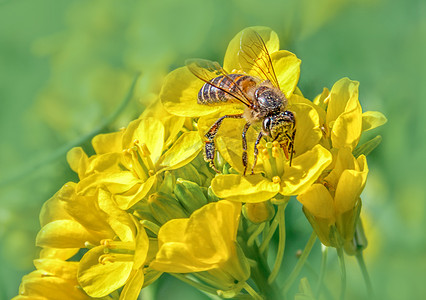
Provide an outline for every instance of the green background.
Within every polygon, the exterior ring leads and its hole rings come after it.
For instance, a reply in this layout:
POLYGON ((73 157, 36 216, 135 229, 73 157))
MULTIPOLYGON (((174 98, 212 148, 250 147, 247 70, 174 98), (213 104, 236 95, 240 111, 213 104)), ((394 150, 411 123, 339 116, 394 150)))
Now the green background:
MULTIPOLYGON (((426 293, 425 277, 426 271, 426 167, 425 158, 426 146, 424 116, 426 109, 426 2, 421 0, 401 1, 372 0, 278 1, 203 1, 67 0, 2 0, 0 4, 0 284, 0 299, 8 299, 17 294, 21 277, 33 269, 31 261, 38 255, 33 241, 39 228, 38 215, 42 203, 50 197, 67 181, 77 179, 66 165, 66 150, 75 145, 82 145, 87 149, 92 135, 101 131, 111 131, 125 125, 141 113, 145 105, 159 91, 162 77, 175 67, 182 66, 187 58, 199 57, 221 61, 228 43, 237 32, 248 26, 259 25, 269 26, 280 35, 282 49, 293 51, 302 61, 300 87, 305 96, 311 99, 325 87, 331 88, 334 82, 345 76, 360 81, 360 100, 364 110, 379 110, 387 116, 388 123, 371 134, 382 134, 383 142, 368 158, 370 173, 362 198, 369 246, 364 253, 376 293, 383 299, 417 299, 426 293), (132 100, 117 118, 111 119, 125 97, 136 72, 141 72, 132 100)), ((303 247, 309 235, 309 226, 295 200, 287 210, 289 244, 281 276, 288 274, 295 262, 292 253, 303 247)), ((157 285, 144 291, 145 298, 202 299, 207 297, 181 283, 165 276, 157 285)), ((354 259, 348 257, 348 298, 358 299, 365 295, 361 276, 354 259)), ((330 288, 339 284, 338 266, 335 252, 331 251, 326 282, 330 288)), ((319 247, 317 243, 305 273, 318 271, 319 247)))

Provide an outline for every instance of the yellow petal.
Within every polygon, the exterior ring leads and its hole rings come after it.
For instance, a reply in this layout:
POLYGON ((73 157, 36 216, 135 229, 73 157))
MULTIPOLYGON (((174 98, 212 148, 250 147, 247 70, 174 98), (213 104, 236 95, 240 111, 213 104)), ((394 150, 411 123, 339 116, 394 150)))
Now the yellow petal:
POLYGON ((179 116, 186 117, 198 117, 210 114, 218 111, 222 108, 219 106, 210 106, 198 104, 197 101, 198 93, 204 83, 204 82, 191 73, 187 67, 183 67, 175 70, 168 74, 165 79, 159 96, 164 107, 169 113, 179 116))
POLYGON ((329 175, 325 177, 325 181, 335 189, 338 183, 340 177, 344 170, 350 169, 351 170, 355 170, 359 171, 358 163, 357 163, 355 158, 349 148, 342 148, 339 149, 335 158, 335 163, 333 168, 329 175))
POLYGON ((334 223, 334 214, 335 212, 333 199, 328 190, 321 184, 314 184, 304 192, 297 196, 297 200, 302 203, 305 208, 314 216, 319 218, 328 219, 330 220, 330 223, 334 223))
POLYGON ((351 98, 347 104, 347 110, 338 116, 334 123, 332 127, 331 136, 332 143, 333 147, 338 148, 349 147, 352 151, 356 146, 360 138, 362 130, 362 109, 359 102, 356 98, 351 98), (354 107, 350 110, 349 107, 354 107))
POLYGON ((149 239, 144 227, 142 225, 139 229, 136 239, 136 246, 134 258, 134 264, 133 269, 141 268, 145 262, 146 259, 148 254, 149 246, 149 239))
POLYGON ((322 132, 320 128, 320 123, 319 116, 316 109, 312 105, 305 104, 300 102, 290 106, 289 108, 295 115, 296 122, 295 147, 295 154, 296 156, 300 155, 313 148, 317 144, 318 144, 322 136, 322 132))
POLYGON ((218 175, 213 179, 211 184, 213 191, 218 197, 233 201, 252 203, 263 202, 275 196, 280 190, 280 184, 271 181, 259 174, 244 176, 233 174, 228 175, 218 175))
POLYGON ((88 157, 81 147, 73 147, 67 154, 67 161, 70 166, 72 170, 78 174, 80 179, 82 179, 83 178, 87 167, 88 161, 88 157))
POLYGON ((338 116, 344 112, 347 108, 347 104, 350 99, 354 99, 358 100, 358 92, 359 82, 350 80, 349 78, 342 78, 334 84, 330 92, 327 111, 326 123, 329 124, 337 119, 338 116))
POLYGON ((247 28, 239 32, 230 42, 226 51, 224 62, 223 66, 226 71, 231 72, 235 69, 238 70, 247 70, 251 69, 250 61, 249 63, 238 54, 241 49, 241 45, 248 45, 252 40, 249 33, 252 29, 259 34, 262 38, 268 50, 269 54, 273 53, 279 50, 279 39, 276 33, 267 27, 261 26, 256 26, 247 28))
POLYGON ((99 258, 104 252, 105 246, 98 246, 88 251, 82 258, 80 261, 78 272, 78 281, 88 295, 92 297, 104 297, 124 285, 128 278, 132 269, 133 262, 124 262, 120 261, 112 262, 107 262, 104 264, 99 263, 99 258))
POLYGON ((144 272, 142 268, 138 268, 140 269, 134 269, 131 274, 122 291, 121 291, 119 300, 137 300, 140 294, 142 287, 144 283, 144 272))
POLYGON ((198 132, 194 131, 190 131, 192 132, 187 132, 181 135, 178 140, 174 142, 172 146, 161 158, 159 162, 160 168, 165 170, 169 170, 178 168, 183 166, 191 161, 201 150, 202 146, 202 142, 198 132))
POLYGON ((44 247, 43 248, 40 252, 39 258, 43 259, 48 258, 55 258, 63 260, 67 260, 75 255, 79 250, 79 248, 71 248, 61 249, 44 247))
POLYGON ((329 151, 320 145, 316 145, 315 147, 294 159, 291 168, 288 164, 284 166, 284 174, 281 180, 281 189, 280 193, 287 196, 296 195, 301 193, 312 185, 318 178, 325 169, 332 161, 332 156, 329 151))
POLYGON ((155 163, 159 158, 163 150, 164 142, 164 138, 165 132, 164 125, 158 120, 154 118, 142 118, 131 122, 128 126, 123 135, 123 148, 126 149, 133 147, 136 140, 140 145, 145 144, 149 150, 151 159, 155 163))
POLYGON ((33 262, 35 267, 39 270, 43 270, 47 272, 51 275, 72 281, 77 282, 76 277, 78 266, 78 262, 72 262, 66 261, 59 259, 35 259, 33 262))
POLYGON ((241 204, 223 200, 206 205, 193 213, 189 219, 175 219, 168 222, 162 226, 158 234, 159 244, 159 251, 156 258, 150 266, 158 271, 182 273, 203 271, 218 268, 229 259, 239 259, 236 257, 230 257, 235 253, 235 244, 241 208, 241 204))
POLYGON ((68 182, 63 186, 61 188, 54 196, 44 203, 41 210, 39 219, 41 227, 45 226, 48 223, 57 220, 72 219, 65 207, 65 201, 74 197, 75 195, 75 186, 76 184, 72 182, 68 182))
POLYGON ((281 89, 286 97, 290 97, 293 93, 298 83, 300 75, 300 68, 301 60, 297 58, 295 54, 291 53, 292 52, 282 50, 271 54, 271 58, 272 62, 278 81, 280 89, 281 89))
POLYGON ((387 118, 381 113, 377 111, 368 111, 362 114, 362 132, 367 131, 383 125, 387 122, 387 118))
POLYGON ((115 194, 114 199, 120 209, 124 210, 128 209, 141 200, 147 195, 150 190, 157 180, 157 175, 149 177, 145 182, 140 182, 138 183, 130 189, 120 194, 115 194))
POLYGON ((134 241, 134 237, 136 234, 136 229, 133 221, 130 215, 126 212, 118 208, 114 201, 113 201, 109 192, 101 188, 100 187, 98 194, 98 200, 99 208, 105 212, 106 214, 104 218, 105 220, 117 235, 121 241, 126 242, 134 241))
POLYGON ((49 223, 43 227, 41 229, 37 235, 36 240, 36 245, 40 247, 63 248, 84 248, 86 241, 96 244, 98 241, 90 232, 79 223, 73 220, 58 220, 49 223))
POLYGON ((73 299, 77 300, 84 299, 92 299, 84 293, 75 283, 75 281, 70 281, 62 278, 51 276, 46 276, 46 271, 37 270, 23 277, 19 292, 22 297, 18 296, 12 299, 44 300, 49 299, 73 299))
POLYGON ((123 131, 119 131, 117 132, 109 133, 96 135, 92 140, 92 145, 96 153, 97 154, 101 154, 113 152, 120 152, 122 149, 122 141, 123 131))
POLYGON ((343 171, 336 188, 335 197, 336 214, 342 214, 350 210, 354 209, 356 203, 361 193, 364 188, 367 177, 368 172, 368 168, 366 164, 366 160, 364 158, 364 163, 362 171, 348 170, 343 171))

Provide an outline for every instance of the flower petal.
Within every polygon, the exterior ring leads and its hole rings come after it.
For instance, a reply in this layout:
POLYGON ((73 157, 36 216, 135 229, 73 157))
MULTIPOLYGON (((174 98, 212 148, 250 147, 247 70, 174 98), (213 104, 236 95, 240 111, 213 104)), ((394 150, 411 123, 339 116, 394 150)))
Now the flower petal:
POLYGON ((357 98, 353 97, 347 102, 346 110, 341 114, 337 117, 332 127, 331 138, 333 147, 338 148, 349 147, 352 151, 356 146, 360 138, 362 131, 362 109, 357 98))
POLYGON ((92 145, 96 153, 97 154, 101 154, 113 152, 121 152, 122 148, 122 141, 123 131, 120 131, 116 132, 96 135, 92 140, 92 145))
POLYGON ((127 149, 133 146, 135 141, 137 141, 141 144, 145 144, 149 150, 151 159, 154 163, 158 160, 162 153, 164 144, 164 136, 165 132, 164 125, 158 120, 154 118, 142 118, 131 122, 128 126, 126 130, 123 135, 123 149, 127 149))
POLYGON ((215 106, 201 105, 197 103, 198 93, 204 83, 204 82, 191 73, 187 67, 183 67, 175 70, 168 74, 165 79, 159 96, 164 107, 169 113, 179 116, 186 117, 197 117, 210 114, 220 110, 222 106, 215 106))
POLYGON ((80 260, 78 272, 78 280, 86 293, 92 297, 103 297, 109 294, 124 285, 128 278, 132 269, 133 262, 123 262, 119 261, 113 262, 107 262, 104 264, 99 263, 99 257, 104 254, 105 246, 98 246, 88 251, 80 260))
POLYGON ((290 106, 289 109, 295 114, 296 122, 296 132, 294 140, 295 142, 295 154, 296 156, 300 155, 313 148, 317 144, 318 144, 322 136, 322 132, 320 126, 319 116, 316 109, 311 105, 305 104, 300 102, 290 106))
POLYGON ((377 111, 368 111, 362 114, 362 132, 367 131, 383 125, 387 122, 387 118, 381 113, 377 111))
POLYGON ((293 93, 298 83, 300 75, 300 68, 301 60, 296 57, 298 56, 288 51, 283 50, 270 54, 275 73, 277 77, 280 89, 281 89, 286 97, 290 97, 293 93))
POLYGON ((365 156, 362 155, 360 161, 362 163, 360 171, 352 170, 344 170, 341 175, 338 183, 336 189, 335 195, 335 199, 336 215, 342 214, 350 210, 354 209, 356 203, 361 193, 364 188, 367 177, 368 172, 368 168, 365 156))
POLYGON ((311 186, 318 178, 324 169, 332 162, 332 156, 329 151, 320 145, 316 145, 315 147, 294 159, 291 168, 288 164, 284 166, 284 174, 281 180, 281 189, 280 193, 286 196, 296 195, 302 192, 311 186))
MULTIPOLYGON (((85 228, 79 223, 73 220, 58 220, 49 223, 43 227, 41 229, 37 235, 36 240, 36 245, 40 247, 63 248, 85 248, 85 242, 89 241, 94 244, 97 244, 99 240, 95 237, 85 228)), ((113 236, 109 237, 113 239, 113 236)))
POLYGON ((201 150, 202 146, 202 142, 198 132, 194 131, 190 131, 192 132, 187 132, 181 135, 178 140, 175 141, 170 149, 168 149, 166 153, 165 152, 158 163, 161 170, 167 170, 176 169, 183 166, 191 161, 201 150))
POLYGON ((254 203, 266 201, 276 195, 280 190, 280 184, 271 181, 259 174, 244 176, 233 174, 227 175, 218 175, 213 179, 211 184, 213 191, 218 197, 233 201, 241 202, 254 203))
POLYGON ((211 203, 194 212, 189 219, 175 219, 168 222, 162 226, 158 234, 159 244, 159 251, 155 260, 151 263, 151 267, 159 271, 182 273, 205 271, 219 267, 230 259, 239 259, 231 256, 236 255, 235 248, 235 244, 241 208, 241 204, 224 200, 222 201, 211 203))
POLYGON ((330 92, 329 97, 327 110, 327 114, 326 123, 329 124, 337 119, 343 112, 347 110, 347 104, 349 100, 354 99, 358 100, 358 92, 359 82, 350 80, 350 79, 345 77, 336 82, 333 86, 330 92))
POLYGON ((329 219, 330 223, 334 223, 334 201, 326 187, 321 184, 314 184, 304 192, 297 196, 297 200, 303 204, 303 205, 313 216, 325 219, 329 219))

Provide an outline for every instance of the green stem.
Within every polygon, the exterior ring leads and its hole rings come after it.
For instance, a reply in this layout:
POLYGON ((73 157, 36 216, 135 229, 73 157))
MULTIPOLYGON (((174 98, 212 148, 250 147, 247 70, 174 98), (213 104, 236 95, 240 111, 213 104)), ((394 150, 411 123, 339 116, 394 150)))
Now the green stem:
POLYGON ((284 294, 287 294, 289 290, 298 276, 310 253, 313 247, 316 240, 317 235, 313 231, 296 265, 287 279, 284 284, 283 290, 284 294))
POLYGON ((361 270, 366 286, 368 295, 368 299, 372 299, 374 298, 374 294, 372 285, 366 266, 363 256, 363 252, 362 251, 358 251, 356 255, 356 258, 361 270))
POLYGON ((271 284, 276 278, 279 272, 282 262, 284 255, 286 238, 285 221, 285 210, 286 204, 282 204, 278 206, 277 215, 278 215, 279 233, 279 240, 278 249, 274 266, 269 277, 268 278, 268 283, 271 284))
POLYGON ((342 300, 345 298, 346 288, 346 270, 344 258, 344 255, 342 247, 338 247, 337 249, 336 247, 338 257, 339 259, 341 270, 341 288, 340 295, 339 299, 342 300))
POLYGON ((264 299, 246 282, 244 285, 244 289, 248 292, 251 297, 256 300, 260 300, 264 299))
POLYGON ((16 180, 29 175, 38 170, 42 167, 59 158, 65 156, 66 153, 72 148, 80 145, 92 137, 102 132, 109 124, 113 122, 124 109, 133 97, 133 93, 136 85, 137 80, 141 73, 137 73, 134 78, 128 91, 125 97, 118 108, 115 110, 113 114, 108 117, 96 128, 87 134, 65 145, 54 151, 44 158, 37 162, 31 164, 26 164, 27 166, 18 171, 13 174, 9 174, 8 178, 0 181, 0 187, 4 186, 13 182, 16 180))
POLYGON ((275 284, 269 284, 267 279, 270 275, 270 271, 267 263, 264 257, 260 252, 258 247, 255 242, 250 248, 245 241, 248 239, 246 230, 247 226, 246 222, 242 222, 242 226, 240 246, 242 247, 244 252, 248 259, 255 262, 255 264, 251 266, 251 278, 258 288, 259 292, 265 299, 272 300, 277 299, 281 299, 278 288, 275 284))
POLYGON ((260 255, 261 254, 263 254, 269 245, 270 241, 272 238, 277 228, 279 223, 278 214, 276 214, 272 222, 268 232, 265 238, 262 242, 259 248, 260 255))
POLYGON ((327 264, 328 247, 324 246, 322 246, 322 257, 320 269, 320 272, 316 288, 316 290, 315 294, 317 299, 319 299, 321 291, 322 285, 326 270, 327 264))
POLYGON ((194 281, 186 277, 186 276, 182 274, 172 273, 168 273, 172 276, 200 290, 217 296, 217 289, 215 289, 199 282, 194 281))
POLYGON ((263 230, 265 226, 265 223, 261 223, 263 224, 258 225, 256 229, 254 231, 250 236, 247 242, 248 247, 252 247, 256 238, 263 230))

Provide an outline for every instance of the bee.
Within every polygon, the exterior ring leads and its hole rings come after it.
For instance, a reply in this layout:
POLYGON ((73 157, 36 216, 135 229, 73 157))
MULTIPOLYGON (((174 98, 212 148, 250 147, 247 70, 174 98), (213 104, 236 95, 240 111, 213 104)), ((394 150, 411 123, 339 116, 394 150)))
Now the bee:
POLYGON ((241 61, 247 62, 247 67, 258 76, 251 76, 243 69, 236 73, 228 73, 217 62, 201 59, 193 59, 186 62, 187 67, 196 77, 205 82, 198 94, 198 105, 223 105, 227 103, 239 103, 245 106, 244 113, 222 116, 212 125, 205 135, 205 160, 210 163, 214 170, 219 173, 214 163, 215 151, 215 137, 225 118, 245 119, 246 123, 242 132, 242 161, 244 168, 244 175, 246 174, 248 162, 247 155, 247 144, 246 135, 250 126, 254 124, 261 124, 261 128, 254 145, 254 159, 251 174, 253 174, 257 160, 259 143, 263 137, 268 137, 279 142, 284 151, 286 158, 290 160, 290 166, 293 157, 294 149, 295 126, 296 122, 294 113, 286 109, 289 101, 281 90, 272 63, 268 50, 262 37, 255 30, 245 30, 241 38, 240 49, 238 54, 241 61))

